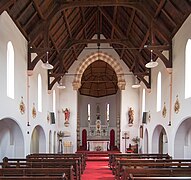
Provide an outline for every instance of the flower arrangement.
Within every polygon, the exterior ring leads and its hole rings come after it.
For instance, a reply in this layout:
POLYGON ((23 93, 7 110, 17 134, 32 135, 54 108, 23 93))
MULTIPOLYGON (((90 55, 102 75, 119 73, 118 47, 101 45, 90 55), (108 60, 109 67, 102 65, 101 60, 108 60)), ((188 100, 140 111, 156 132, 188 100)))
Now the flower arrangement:
POLYGON ((137 136, 131 140, 133 141, 133 142, 137 144, 138 143, 140 142, 140 138, 137 136))
POLYGON ((98 146, 95 147, 96 152, 97 151, 101 151, 102 149, 102 147, 98 145, 98 146))

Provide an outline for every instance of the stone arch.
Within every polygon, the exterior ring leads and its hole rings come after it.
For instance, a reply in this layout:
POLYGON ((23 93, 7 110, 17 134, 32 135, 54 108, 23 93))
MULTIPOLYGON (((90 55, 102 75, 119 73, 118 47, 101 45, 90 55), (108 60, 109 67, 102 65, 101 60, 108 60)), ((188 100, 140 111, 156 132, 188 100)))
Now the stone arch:
POLYGON ((125 86, 126 84, 122 67, 121 66, 117 61, 116 59, 106 53, 100 51, 95 53, 94 53, 89 56, 85 59, 83 61, 79 66, 77 69, 76 74, 74 78, 73 84, 73 88, 74 90, 78 90, 81 86, 81 79, 84 72, 89 65, 94 62, 98 60, 101 60, 109 64, 114 70, 117 76, 118 82, 118 86, 120 90, 125 90, 125 86))

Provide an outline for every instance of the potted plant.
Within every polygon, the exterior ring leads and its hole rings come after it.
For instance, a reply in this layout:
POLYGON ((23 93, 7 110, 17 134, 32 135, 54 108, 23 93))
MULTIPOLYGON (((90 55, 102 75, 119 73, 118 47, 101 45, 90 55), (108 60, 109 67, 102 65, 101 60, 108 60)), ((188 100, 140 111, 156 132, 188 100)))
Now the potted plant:
POLYGON ((64 132, 62 131, 58 131, 57 135, 59 140, 63 138, 64 136, 64 132))
POLYGON ((140 142, 140 138, 137 136, 134 138, 132 138, 132 141, 136 144, 138 144, 140 142))

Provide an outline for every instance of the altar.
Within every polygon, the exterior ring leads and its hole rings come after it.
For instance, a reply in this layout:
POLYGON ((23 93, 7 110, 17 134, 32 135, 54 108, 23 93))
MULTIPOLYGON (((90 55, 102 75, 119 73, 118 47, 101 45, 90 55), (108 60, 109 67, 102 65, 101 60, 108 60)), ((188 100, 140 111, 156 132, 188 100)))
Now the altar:
POLYGON ((107 151, 109 149, 109 145, 110 141, 108 140, 89 140, 87 141, 88 145, 88 150, 91 151, 107 151))

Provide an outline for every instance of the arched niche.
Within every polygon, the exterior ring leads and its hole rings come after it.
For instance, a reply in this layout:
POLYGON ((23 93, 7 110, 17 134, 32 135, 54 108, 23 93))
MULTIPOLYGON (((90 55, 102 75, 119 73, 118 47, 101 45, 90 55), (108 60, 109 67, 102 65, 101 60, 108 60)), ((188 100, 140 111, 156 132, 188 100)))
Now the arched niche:
POLYGON ((0 121, 0 159, 1 159, 6 156, 9 157, 24 157, 24 151, 25 147, 24 142, 24 137, 22 131, 20 127, 16 121, 10 118, 5 118, 1 120, 0 121))
POLYGON ((152 153, 168 153, 168 139, 167 134, 163 126, 161 125, 157 125, 154 130, 152 138, 152 153))
POLYGON ((177 130, 175 135, 174 146, 174 158, 185 158, 183 159, 191 158, 191 127, 191 117, 185 119, 179 126, 177 130))
POLYGON ((143 137, 143 151, 144 153, 148 153, 149 152, 148 149, 148 131, 149 130, 145 129, 143 137))
POLYGON ((41 153, 46 152, 46 139, 44 131, 42 127, 38 125, 34 128, 34 129, 32 133, 31 140, 30 152, 33 153, 41 153))

